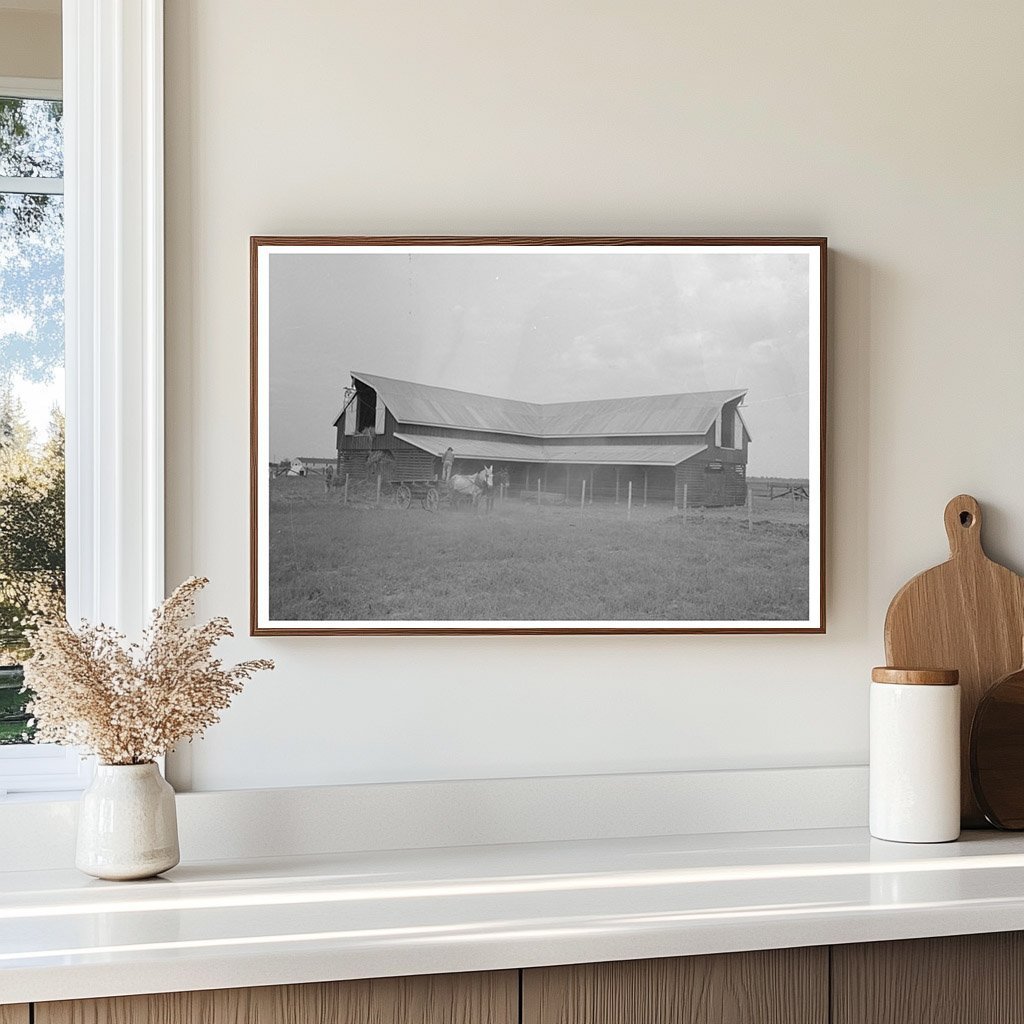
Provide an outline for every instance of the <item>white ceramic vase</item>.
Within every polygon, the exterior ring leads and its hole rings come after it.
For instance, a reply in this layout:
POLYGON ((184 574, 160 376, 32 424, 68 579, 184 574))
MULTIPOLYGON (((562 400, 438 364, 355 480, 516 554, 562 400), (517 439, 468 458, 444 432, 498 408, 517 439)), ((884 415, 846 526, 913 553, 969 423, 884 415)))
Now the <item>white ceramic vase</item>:
POLYGON ((156 763, 137 765, 97 765, 93 782, 83 794, 80 805, 76 859, 78 869, 97 878, 113 880, 126 880, 152 877, 175 866, 180 861, 174 791, 161 775, 156 763))

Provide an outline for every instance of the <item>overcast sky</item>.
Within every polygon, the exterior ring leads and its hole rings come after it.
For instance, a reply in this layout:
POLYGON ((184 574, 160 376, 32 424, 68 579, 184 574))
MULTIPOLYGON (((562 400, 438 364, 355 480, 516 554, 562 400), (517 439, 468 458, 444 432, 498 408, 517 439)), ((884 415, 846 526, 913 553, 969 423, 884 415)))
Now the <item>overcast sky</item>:
POLYGON ((748 387, 743 414, 752 435, 748 471, 751 475, 808 476, 808 256, 780 253, 758 254, 673 251, 655 253, 371 254, 342 252, 270 255, 271 458, 334 455, 333 426, 352 370, 451 388, 539 402, 748 387))

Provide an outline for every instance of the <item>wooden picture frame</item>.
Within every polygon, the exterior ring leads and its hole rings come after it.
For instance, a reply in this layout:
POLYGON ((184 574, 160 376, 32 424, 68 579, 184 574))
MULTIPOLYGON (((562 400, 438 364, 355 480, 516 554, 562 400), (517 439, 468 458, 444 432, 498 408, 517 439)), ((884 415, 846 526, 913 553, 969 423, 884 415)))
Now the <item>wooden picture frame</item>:
POLYGON ((826 240, 818 237, 413 237, 255 236, 250 239, 250 627, 252 635, 825 633, 826 240))

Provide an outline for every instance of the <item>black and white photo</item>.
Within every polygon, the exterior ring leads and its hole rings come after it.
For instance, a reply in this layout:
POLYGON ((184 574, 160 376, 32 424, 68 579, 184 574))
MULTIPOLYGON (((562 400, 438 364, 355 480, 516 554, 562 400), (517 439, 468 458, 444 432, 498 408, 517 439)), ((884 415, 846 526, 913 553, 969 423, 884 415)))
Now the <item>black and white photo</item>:
POLYGON ((252 627, 254 632, 681 632, 823 631, 824 240, 816 239, 253 239, 252 627))

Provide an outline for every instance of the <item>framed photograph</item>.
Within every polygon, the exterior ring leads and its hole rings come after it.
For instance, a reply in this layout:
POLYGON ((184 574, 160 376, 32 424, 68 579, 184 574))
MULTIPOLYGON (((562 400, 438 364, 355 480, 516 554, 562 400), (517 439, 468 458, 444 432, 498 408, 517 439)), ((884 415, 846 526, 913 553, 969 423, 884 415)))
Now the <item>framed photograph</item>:
POLYGON ((255 237, 251 239, 251 629, 253 634, 574 633, 819 633, 825 630, 824 492, 826 239, 817 238, 353 237, 255 237))

